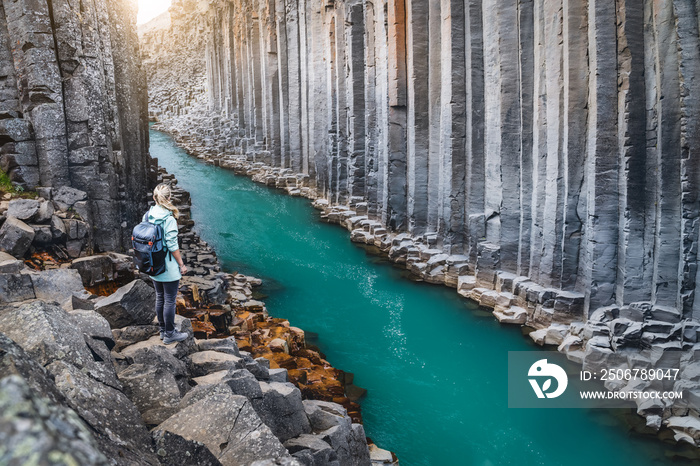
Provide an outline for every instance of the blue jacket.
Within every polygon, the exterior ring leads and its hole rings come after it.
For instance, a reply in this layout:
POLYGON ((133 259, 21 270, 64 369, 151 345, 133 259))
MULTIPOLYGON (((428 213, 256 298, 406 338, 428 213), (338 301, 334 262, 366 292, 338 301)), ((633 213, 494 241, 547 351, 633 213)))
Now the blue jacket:
MULTIPOLYGON (((177 221, 173 216, 171 211, 161 206, 157 205, 150 208, 148 212, 144 214, 143 221, 147 221, 155 224, 162 223, 165 237, 165 244, 169 252, 173 252, 179 250, 178 239, 178 234, 177 221)), ((172 254, 166 254, 166 271, 159 275, 151 277, 154 280, 160 282, 170 282, 179 280, 182 278, 179 267, 172 254)))

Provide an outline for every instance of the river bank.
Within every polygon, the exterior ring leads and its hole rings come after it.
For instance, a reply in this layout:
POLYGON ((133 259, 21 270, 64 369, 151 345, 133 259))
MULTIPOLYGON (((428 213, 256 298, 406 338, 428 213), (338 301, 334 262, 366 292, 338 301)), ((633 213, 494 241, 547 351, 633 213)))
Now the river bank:
MULTIPOLYGON (((261 285, 259 280, 238 274, 222 274, 215 251, 194 232, 188 192, 177 187, 177 179, 161 170, 153 178, 153 183, 165 181, 173 184, 173 200, 180 209, 179 227, 182 255, 192 270, 181 281, 178 311, 176 326, 188 335, 187 340, 166 347, 159 338, 154 309, 155 294, 149 277, 137 273, 129 256, 112 252, 94 255, 82 248, 89 244, 90 218, 83 209, 85 193, 77 190, 39 188, 42 198, 6 199, 0 207, 0 245, 9 252, 0 253, 0 388, 4 445, 10 447, 0 452, 0 463, 22 463, 38 457, 80 464, 182 464, 183 459, 206 465, 278 464, 368 464, 372 462, 363 430, 340 404, 306 398, 289 380, 286 368, 275 367, 274 345, 288 337, 298 351, 306 351, 303 332, 282 319, 269 319, 262 302, 253 300, 253 287, 261 285), (278 339, 254 338, 255 345, 237 345, 244 338, 209 338, 225 315, 233 325, 226 329, 250 335, 273 331, 278 339), (267 359, 258 355, 268 343, 267 359), (71 429, 55 430, 56 422, 71 429), (77 240, 74 231, 82 231, 77 240)), ((309 378, 307 395, 324 396, 324 380, 309 378)), ((374 464, 383 464, 382 457, 394 461, 390 454, 373 446, 374 464)))
MULTIPOLYGON (((399 464, 395 455, 369 441, 369 455, 366 459, 361 453, 365 439, 359 435, 362 420, 360 407, 355 401, 364 394, 364 390, 352 384, 352 374, 346 373, 333 367, 313 344, 307 344, 305 332, 285 319, 270 317, 265 304, 255 290, 262 285, 262 280, 237 273, 223 273, 215 250, 194 231, 194 222, 191 217, 192 204, 189 192, 179 187, 177 179, 159 166, 159 181, 170 183, 174 204, 181 210, 180 233, 184 261, 191 269, 181 281, 180 296, 177 303, 177 314, 190 319, 194 336, 202 340, 203 346, 217 346, 217 341, 231 337, 235 339, 237 351, 251 356, 259 366, 247 367, 257 378, 285 384, 289 382, 298 388, 301 399, 328 402, 323 409, 337 411, 350 419, 357 434, 352 441, 344 439, 343 434, 336 438, 301 439, 284 446, 305 464, 309 451, 313 451, 314 464, 326 464, 334 460, 325 449, 335 450, 340 464, 399 464), (338 452, 339 442, 350 445, 350 451, 338 452), (326 443, 329 447, 320 447, 318 441, 326 443)), ((301 422, 290 411, 279 406, 270 406, 268 414, 263 416, 264 422, 272 427, 276 436, 287 427, 273 426, 279 422, 286 424, 301 422)), ((200 386, 226 382, 228 371, 220 370, 201 375, 193 380, 200 386)), ((282 438, 295 437, 284 431, 282 438)))
MULTIPOLYGON (((252 175, 256 181, 272 186, 280 187, 293 195, 311 197, 313 193, 313 187, 303 185, 304 177, 295 175, 291 172, 278 169, 265 167, 260 163, 256 163, 254 154, 249 152, 248 157, 242 156, 219 156, 216 148, 203 147, 191 138, 185 138, 180 140, 185 148, 199 155, 199 158, 220 166, 233 169, 239 173, 252 175), (302 180, 295 185, 292 180, 302 180)), ((348 222, 343 221, 357 216, 345 206, 334 210, 327 207, 328 219, 337 223, 342 221, 347 226, 348 222)), ((386 240, 385 232, 379 229, 382 227, 364 219, 360 219, 370 231, 365 230, 365 228, 356 228, 352 235, 357 235, 363 238, 372 233, 372 228, 379 237, 386 240)), ((454 273, 454 268, 443 275, 452 280, 452 287, 460 284, 459 274, 454 273)), ((487 305, 489 298, 493 299, 493 294, 489 294, 489 290, 479 289, 476 292, 487 293, 482 301, 487 305)), ((662 436, 667 439, 671 439, 673 435, 669 430, 661 429, 662 436)), ((428 251, 423 260, 427 262, 428 258, 436 255, 435 251, 428 251)), ((447 264, 447 259, 441 264, 438 256, 438 260, 431 263, 431 270, 436 262, 438 266, 447 264)), ((421 262, 419 256, 407 262, 421 262)), ((469 291, 468 286, 461 286, 461 292, 469 291)), ((422 274, 423 279, 431 280, 429 275, 422 274)), ((654 428, 647 428, 647 432, 653 434, 654 428)), ((531 338, 536 341, 538 336, 536 332, 531 338)), ((418 250, 431 249, 427 245, 418 250)), ((683 453, 692 456, 692 448, 688 453, 683 453)), ((325 207, 324 202, 316 204, 325 207)), ((385 247, 392 242, 385 241, 385 247)), ((503 288, 498 294, 506 292, 503 288)), ((500 280, 509 278, 501 276, 500 280)), ((404 235, 400 241, 406 240, 404 235)), ((399 264, 403 269, 407 266, 399 264)), ((506 285, 512 286, 512 284, 506 282, 506 285)), ((378 246, 383 246, 380 241, 378 246)), ((542 343, 541 339, 536 343, 542 343)))

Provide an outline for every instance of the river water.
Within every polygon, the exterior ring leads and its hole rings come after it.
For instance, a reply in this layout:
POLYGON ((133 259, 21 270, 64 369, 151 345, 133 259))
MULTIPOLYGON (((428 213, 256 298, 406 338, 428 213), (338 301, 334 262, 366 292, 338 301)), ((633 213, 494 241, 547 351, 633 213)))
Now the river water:
POLYGON ((272 316, 289 319, 292 325, 319 334, 316 343, 335 367, 355 374, 355 383, 369 391, 361 403, 366 434, 380 446, 396 452, 403 466, 418 465, 645 465, 670 464, 661 442, 631 434, 622 422, 606 413, 580 409, 508 409, 507 404, 507 352, 536 349, 516 326, 503 326, 449 288, 408 281, 401 270, 351 243, 346 230, 319 221, 319 215, 306 199, 294 198, 188 156, 165 134, 151 130, 151 154, 179 180, 179 184, 191 193, 196 231, 215 248, 225 269, 263 278, 266 304, 272 316))

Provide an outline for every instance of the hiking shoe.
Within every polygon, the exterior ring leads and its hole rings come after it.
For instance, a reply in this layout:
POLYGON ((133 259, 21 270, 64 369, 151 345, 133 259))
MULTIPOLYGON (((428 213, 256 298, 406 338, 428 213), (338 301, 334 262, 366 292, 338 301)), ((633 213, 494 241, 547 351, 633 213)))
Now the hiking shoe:
POLYGON ((164 340, 165 333, 166 333, 164 329, 161 328, 160 331, 160 336, 159 334, 160 340, 164 340))
POLYGON ((179 342, 184 340, 188 337, 188 333, 179 332, 176 330, 171 331, 166 331, 163 339, 163 343, 167 345, 175 342, 179 342))

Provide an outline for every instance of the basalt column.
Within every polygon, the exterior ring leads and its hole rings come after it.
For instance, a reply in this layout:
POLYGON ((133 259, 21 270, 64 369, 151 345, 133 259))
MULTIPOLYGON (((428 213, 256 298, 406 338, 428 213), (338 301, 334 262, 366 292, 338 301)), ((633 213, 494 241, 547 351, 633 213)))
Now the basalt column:
MULTIPOLYGON (((389 233, 410 233, 420 244, 468 263, 463 269, 475 274, 478 287, 495 288, 498 274, 514 275, 583 303, 581 319, 602 306, 644 301, 676 310, 685 317, 700 316, 700 305, 696 299, 700 201, 700 168, 697 155, 700 144, 700 74, 699 3, 694 0, 423 0, 219 0, 213 1, 175 0, 170 10, 171 33, 201 43, 201 75, 194 72, 161 73, 163 65, 182 71, 174 58, 188 47, 164 44, 162 19, 144 27, 143 40, 148 66, 154 68, 154 110, 166 129, 184 137, 195 134, 214 152, 287 168, 328 200, 383 224, 389 233), (168 86, 193 90, 186 106, 178 92, 165 93, 168 86), (189 86, 180 82, 189 73, 189 86)), ((24 169, 29 177, 60 133, 46 133, 24 169)), ((63 158, 51 159, 61 177, 63 158)))
POLYGON ((2 167, 15 183, 30 191, 38 187, 71 187, 87 192, 91 212, 83 213, 94 227, 92 248, 100 251, 119 250, 126 245, 124 237, 140 216, 150 164, 148 155, 147 110, 145 77, 141 69, 135 23, 135 11, 131 2, 98 0, 78 3, 65 0, 39 1, 7 0, 0 4, 0 63, 2 83, 0 139, 2 167))

